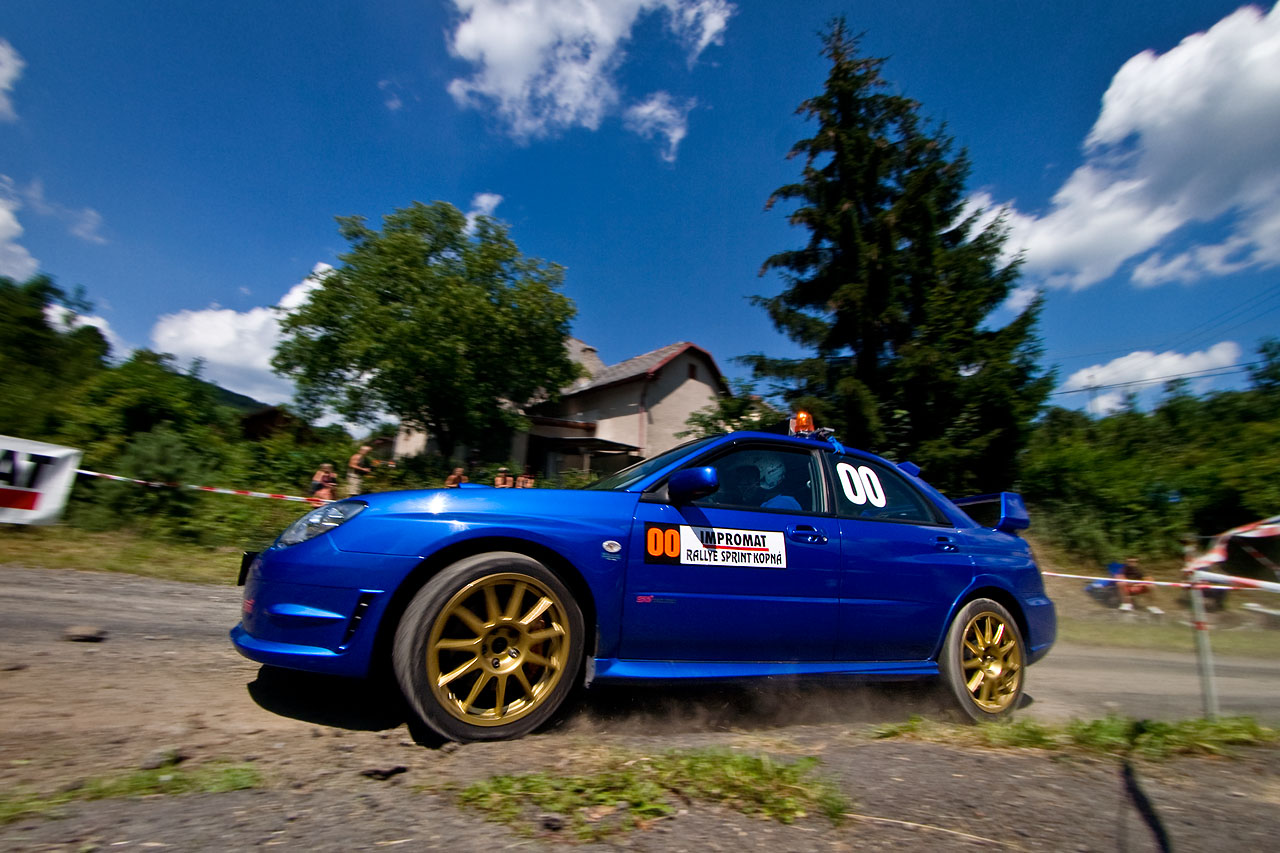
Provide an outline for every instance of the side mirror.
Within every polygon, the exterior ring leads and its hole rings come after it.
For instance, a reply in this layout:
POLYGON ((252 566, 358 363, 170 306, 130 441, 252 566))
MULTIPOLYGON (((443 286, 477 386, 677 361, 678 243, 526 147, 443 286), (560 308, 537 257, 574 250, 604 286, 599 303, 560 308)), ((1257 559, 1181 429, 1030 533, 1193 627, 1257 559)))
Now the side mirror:
POLYGON ((1000 517, 995 529, 1002 532, 1011 533, 1029 527, 1029 515, 1019 494, 1011 492, 1001 492, 1000 497, 1000 517))
POLYGON ((679 504, 688 503, 716 492, 719 487, 718 475, 715 467, 706 467, 686 469, 678 471, 669 478, 667 485, 668 498, 672 503, 679 504))

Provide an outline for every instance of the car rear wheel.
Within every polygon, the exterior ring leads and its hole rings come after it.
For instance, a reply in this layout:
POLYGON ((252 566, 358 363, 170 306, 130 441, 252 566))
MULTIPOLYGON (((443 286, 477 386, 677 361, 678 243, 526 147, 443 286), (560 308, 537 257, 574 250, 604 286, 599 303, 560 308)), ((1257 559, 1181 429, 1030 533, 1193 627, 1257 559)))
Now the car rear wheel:
POLYGON ((549 720, 571 691, 582 664, 584 633, 582 613, 564 582, 539 562, 519 553, 495 552, 463 559, 437 574, 414 596, 398 626, 393 645, 393 662, 397 679, 409 703, 429 726, 447 738, 460 741, 495 740, 523 736, 549 720))
POLYGON ((949 628, 939 662, 941 677, 967 717, 976 721, 1005 719, 1017 708, 1023 692, 1025 661, 1023 639, 1016 621, 1004 606, 991 599, 980 598, 969 602, 957 613, 949 628))

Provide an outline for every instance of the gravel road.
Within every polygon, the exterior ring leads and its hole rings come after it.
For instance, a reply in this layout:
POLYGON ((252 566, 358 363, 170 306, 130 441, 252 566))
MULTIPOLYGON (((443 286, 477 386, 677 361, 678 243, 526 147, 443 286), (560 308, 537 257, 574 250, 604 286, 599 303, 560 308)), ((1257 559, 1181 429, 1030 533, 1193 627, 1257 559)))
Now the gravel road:
MULTIPOLYGON (((822 758, 821 772, 838 782, 860 813, 882 820, 855 820, 837 828, 816 816, 785 826, 698 804, 646 831, 619 837, 608 849, 666 850, 975 849, 985 845, 1031 850, 1156 850, 1136 813, 1122 796, 1117 762, 1033 751, 976 751, 933 744, 869 740, 861 735, 867 724, 903 720, 912 713, 937 711, 933 695, 917 686, 877 687, 775 683, 749 688, 593 689, 560 727, 539 735, 503 744, 446 745, 408 724, 402 703, 385 686, 264 669, 236 655, 225 636, 239 613, 239 590, 108 574, 0 566, 0 789, 52 792, 85 778, 131 770, 158 748, 177 748, 194 764, 216 759, 255 762, 269 782, 267 789, 234 793, 71 804, 55 819, 30 819, 0 827, 0 850, 176 849, 220 850, 275 846, 316 850, 545 848, 565 843, 552 829, 519 835, 416 787, 427 782, 465 783, 495 773, 572 768, 574 756, 601 743, 639 753, 712 746, 822 758), (102 643, 67 643, 64 628, 86 624, 107 629, 102 643), (387 782, 370 781, 361 770, 407 767, 387 782)), ((1264 849, 1280 832, 1280 779, 1273 750, 1253 750, 1231 760, 1187 759, 1139 766, 1139 775, 1179 849, 1264 849)), ((1111 709, 1140 718, 1196 717, 1201 705, 1194 661, 1189 655, 1061 646, 1030 672, 1026 714, 1045 719, 1100 715, 1111 709)), ((1280 664, 1234 658, 1218 662, 1222 710, 1280 723, 1280 664)))

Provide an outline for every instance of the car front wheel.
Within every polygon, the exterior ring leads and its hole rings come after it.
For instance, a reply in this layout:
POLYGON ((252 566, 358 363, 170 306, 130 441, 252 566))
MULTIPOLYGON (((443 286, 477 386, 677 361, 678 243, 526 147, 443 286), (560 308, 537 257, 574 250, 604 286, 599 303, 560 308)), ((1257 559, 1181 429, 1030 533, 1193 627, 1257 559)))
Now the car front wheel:
POLYGON ((393 647, 395 675, 407 699, 424 721, 441 735, 457 741, 496 740, 523 736, 547 721, 565 700, 581 667, 584 644, 583 614, 565 584, 540 562, 522 554, 501 552, 477 555, 457 562, 436 575, 414 596, 398 626, 393 647))
POLYGON ((939 662, 942 679, 967 716, 976 721, 996 720, 1008 717, 1020 703, 1024 684, 1024 643, 1016 621, 1004 606, 993 600, 981 598, 969 602, 957 613, 949 628, 939 662))

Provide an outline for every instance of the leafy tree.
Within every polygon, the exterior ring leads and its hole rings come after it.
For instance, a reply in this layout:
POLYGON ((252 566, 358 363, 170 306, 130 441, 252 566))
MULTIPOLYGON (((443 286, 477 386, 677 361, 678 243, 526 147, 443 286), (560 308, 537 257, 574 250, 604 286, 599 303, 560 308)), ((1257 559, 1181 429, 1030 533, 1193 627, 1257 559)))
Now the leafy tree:
POLYGON ((20 285, 7 277, 0 277, 0 401, 0 433, 40 439, 56 426, 56 408, 68 390, 92 375, 104 369, 108 346, 98 329, 92 327, 55 324, 50 322, 49 309, 62 309, 74 314, 90 310, 80 295, 68 296, 48 276, 39 275, 20 285))
POLYGON ((1254 388, 1270 393, 1280 392, 1280 338, 1269 337, 1262 340, 1258 347, 1258 352, 1260 364, 1249 370, 1254 388))
POLYGON ((772 377, 785 400, 812 409, 820 423, 836 427, 847 440, 899 458, 912 457, 943 488, 994 490, 1014 481, 1016 454, 1053 381, 1036 366, 1040 352, 1035 330, 1043 299, 1036 297, 1001 329, 986 324, 992 312, 1007 301, 1018 275, 1018 264, 1000 261, 1006 231, 1001 219, 979 229, 980 212, 966 209, 967 155, 953 151, 952 139, 920 117, 918 102, 891 92, 881 74, 883 59, 861 57, 843 19, 835 20, 824 36, 824 55, 832 64, 823 92, 803 102, 798 112, 817 124, 814 134, 794 144, 789 156, 804 158, 801 180, 776 189, 766 206, 796 202, 789 221, 810 233, 806 246, 769 256, 760 273, 779 272, 787 286, 779 295, 753 299, 767 310, 776 327, 813 354, 803 359, 775 359, 756 354, 744 358, 758 377, 772 377))
POLYGON ((1169 384, 1164 398, 1148 413, 1131 404, 1098 419, 1067 409, 1049 408, 1037 424, 1022 458, 1023 495, 1034 505, 1035 526, 1074 551, 1104 563, 1134 552, 1156 557, 1177 558, 1180 537, 1190 532, 1205 536, 1276 513, 1280 500, 1280 415, 1273 391, 1260 382, 1252 389, 1194 396, 1185 382, 1169 384))
POLYGON ((82 383, 60 404, 58 438, 86 451, 85 463, 100 464, 112 461, 137 434, 149 432, 162 424, 167 424, 185 436, 194 437, 217 429, 227 433, 233 429, 233 412, 217 403, 215 386, 175 370, 172 356, 138 349, 124 363, 94 375, 82 383))
POLYGON ((296 380, 304 413, 313 414, 328 406, 350 420, 369 423, 388 413, 404 424, 430 433, 448 457, 458 444, 482 444, 495 430, 520 424, 520 408, 570 383, 578 374, 563 345, 576 309, 560 292, 563 268, 523 256, 500 223, 484 215, 471 222, 450 203, 415 203, 384 217, 382 231, 370 229, 362 217, 339 218, 340 233, 352 244, 339 267, 324 275, 306 303, 282 319, 283 339, 272 362, 277 371, 296 380))
POLYGON ((689 429, 675 434, 678 438, 712 436, 740 430, 753 429, 768 425, 785 416, 756 393, 752 384, 744 380, 735 380, 732 393, 719 396, 714 403, 691 414, 685 422, 689 429))

